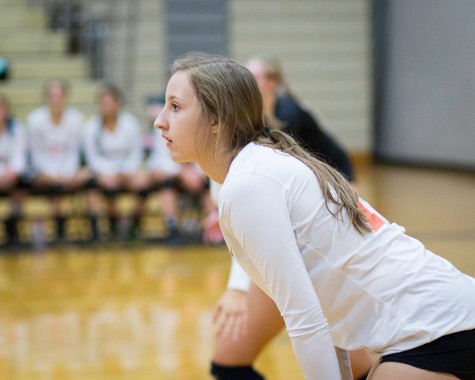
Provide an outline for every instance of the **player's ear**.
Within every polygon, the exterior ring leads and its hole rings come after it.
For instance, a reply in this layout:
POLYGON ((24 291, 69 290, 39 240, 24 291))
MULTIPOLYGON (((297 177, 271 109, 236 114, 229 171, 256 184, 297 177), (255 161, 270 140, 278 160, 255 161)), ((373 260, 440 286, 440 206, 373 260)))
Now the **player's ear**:
POLYGON ((217 119, 213 117, 211 121, 211 131, 213 134, 217 134, 219 130, 219 123, 217 119))

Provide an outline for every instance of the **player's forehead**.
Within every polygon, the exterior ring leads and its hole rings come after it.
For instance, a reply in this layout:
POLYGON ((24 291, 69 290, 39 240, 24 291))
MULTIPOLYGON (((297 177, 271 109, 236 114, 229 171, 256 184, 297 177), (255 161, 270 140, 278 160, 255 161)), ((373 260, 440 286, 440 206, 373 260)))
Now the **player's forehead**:
POLYGON ((178 71, 173 74, 168 83, 166 91, 166 100, 172 100, 193 101, 195 97, 195 91, 192 85, 189 73, 186 71, 178 71))

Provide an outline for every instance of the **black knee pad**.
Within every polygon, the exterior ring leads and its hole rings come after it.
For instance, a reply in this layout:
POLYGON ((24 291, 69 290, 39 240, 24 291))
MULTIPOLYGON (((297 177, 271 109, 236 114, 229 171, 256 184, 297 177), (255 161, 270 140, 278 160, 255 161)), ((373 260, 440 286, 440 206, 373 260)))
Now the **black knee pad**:
POLYGON ((103 189, 102 191, 105 197, 109 200, 111 200, 117 197, 119 193, 119 190, 117 189, 103 189))
POLYGON ((57 196, 63 195, 65 192, 65 190, 63 186, 59 184, 56 184, 51 187, 51 191, 52 195, 57 196))
POLYGON ((213 376, 216 380, 266 380, 263 376, 252 368, 252 366, 227 366, 219 365, 213 362, 212 361, 210 371, 213 376))
POLYGON ((158 189, 176 189, 177 187, 177 182, 176 178, 171 178, 164 180, 158 187, 158 189))
POLYGON ((142 189, 137 192, 137 194, 138 196, 143 199, 147 198, 148 194, 149 196, 150 190, 151 189, 142 189))
POLYGON ((97 182, 95 178, 90 178, 86 181, 85 188, 88 189, 93 189, 97 188, 97 182))

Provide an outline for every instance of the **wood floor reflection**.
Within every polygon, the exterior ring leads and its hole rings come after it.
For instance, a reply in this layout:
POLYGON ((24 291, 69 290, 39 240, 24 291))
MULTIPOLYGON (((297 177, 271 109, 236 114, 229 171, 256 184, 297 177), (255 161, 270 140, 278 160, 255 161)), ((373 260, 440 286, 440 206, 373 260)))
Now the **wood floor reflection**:
MULTIPOLYGON (((103 247, 58 249, 41 253, 25 252, 0 256, 0 379, 72 379, 77 380, 114 379, 135 379, 196 380, 209 379, 208 370, 209 360, 213 347, 211 312, 226 283, 230 257, 224 247, 192 247, 172 249, 162 245, 125 247, 108 245, 103 247)), ((475 277, 475 174, 380 166, 359 169, 359 192, 390 220, 405 226, 410 234, 423 240, 427 247, 450 260, 463 271, 475 277)), ((287 337, 283 334, 268 346, 257 362, 257 367, 271 380, 298 380, 303 378, 295 360, 287 337)))

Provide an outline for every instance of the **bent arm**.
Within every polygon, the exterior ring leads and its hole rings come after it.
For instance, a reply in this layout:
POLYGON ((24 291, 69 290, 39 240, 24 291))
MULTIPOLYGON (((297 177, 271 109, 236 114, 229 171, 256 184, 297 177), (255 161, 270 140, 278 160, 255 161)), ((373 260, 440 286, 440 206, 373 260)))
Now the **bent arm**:
POLYGON ((324 315, 317 295, 298 248, 287 205, 287 193, 284 187, 270 178, 250 174, 241 176, 239 180, 222 189, 220 195, 220 217, 222 228, 231 251, 252 280, 274 300, 283 318, 297 358, 307 378, 311 379, 340 380, 341 376, 338 361, 328 323, 324 315))

